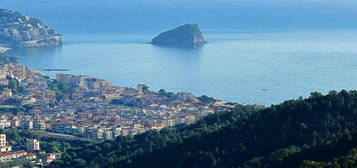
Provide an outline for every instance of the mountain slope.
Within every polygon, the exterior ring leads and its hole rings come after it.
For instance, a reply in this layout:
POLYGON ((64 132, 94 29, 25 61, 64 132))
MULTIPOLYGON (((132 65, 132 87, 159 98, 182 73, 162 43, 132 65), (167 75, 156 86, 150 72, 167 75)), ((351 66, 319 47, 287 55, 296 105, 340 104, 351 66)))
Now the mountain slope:
POLYGON ((264 109, 259 109, 248 106, 242 106, 233 111, 210 116, 190 126, 180 129, 168 128, 158 132, 152 131, 133 137, 120 137, 113 141, 109 141, 99 144, 72 151, 63 156, 61 160, 55 162, 50 167, 123 167, 127 168, 154 167, 250 167, 251 164, 255 167, 274 167, 274 162, 278 162, 278 166, 300 167, 311 163, 303 160, 328 161, 341 156, 347 155, 347 151, 354 149, 353 144, 337 155, 331 155, 323 150, 325 145, 335 144, 338 148, 345 143, 340 143, 352 138, 353 133, 357 131, 357 91, 345 91, 337 92, 333 91, 325 96, 315 92, 307 99, 301 99, 287 101, 279 105, 275 105, 264 109), (307 153, 312 152, 320 157, 313 157, 307 153))
POLYGON ((54 30, 43 24, 39 19, 29 16, 25 16, 17 12, 12 12, 14 11, 4 9, 0 9, 0 46, 11 47, 37 47, 56 46, 62 44, 62 39, 61 35, 57 34, 54 30))

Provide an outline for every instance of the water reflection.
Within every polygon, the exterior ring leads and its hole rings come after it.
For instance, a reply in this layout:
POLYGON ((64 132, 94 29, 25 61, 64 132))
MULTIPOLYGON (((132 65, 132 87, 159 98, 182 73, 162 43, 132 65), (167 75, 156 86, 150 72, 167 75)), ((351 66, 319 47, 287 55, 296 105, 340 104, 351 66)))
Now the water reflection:
MULTIPOLYGON (((148 84, 152 90, 164 89, 168 91, 185 91, 200 95, 204 94, 228 101, 237 102, 266 104, 277 103, 283 100, 307 95, 312 91, 326 92, 332 89, 354 89, 357 84, 357 70, 355 66, 357 62, 356 51, 357 38, 349 36, 354 32, 341 32, 330 38, 331 33, 302 33, 298 34, 292 33, 262 34, 247 34, 229 35, 232 40, 226 39, 227 35, 217 36, 207 36, 210 43, 198 48, 183 48, 159 46, 143 43, 147 40, 147 36, 139 37, 136 43, 130 42, 122 36, 113 36, 112 42, 109 37, 100 35, 90 37, 90 39, 98 39, 104 43, 84 42, 87 38, 73 36, 70 43, 65 42, 63 47, 48 49, 13 50, 9 52, 12 56, 20 57, 20 62, 35 69, 69 69, 68 73, 77 74, 84 74, 109 80, 115 84, 121 86, 135 87, 139 83, 148 84)), ((55 72, 42 72, 53 77, 55 72)))
POLYGON ((15 56, 19 58, 20 63, 25 63, 25 64, 37 69, 54 68, 60 68, 62 67, 57 67, 53 60, 61 56, 62 54, 62 46, 57 46, 59 47, 47 48, 41 48, 21 49, 13 49, 8 51, 9 56, 15 56))
POLYGON ((172 44, 152 44, 153 46, 162 47, 171 48, 186 49, 199 49, 203 47, 206 43, 197 43, 193 44, 182 44, 178 45, 172 44))

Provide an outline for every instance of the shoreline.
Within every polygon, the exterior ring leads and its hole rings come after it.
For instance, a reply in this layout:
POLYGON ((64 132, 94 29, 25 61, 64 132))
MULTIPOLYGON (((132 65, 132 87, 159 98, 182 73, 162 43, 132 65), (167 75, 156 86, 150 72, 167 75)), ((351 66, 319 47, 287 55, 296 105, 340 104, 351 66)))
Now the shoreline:
POLYGON ((63 72, 70 71, 70 69, 66 69, 54 68, 47 68, 43 69, 36 69, 40 71, 55 72, 63 72))
MULTIPOLYGON (((11 110, 15 110, 15 116, 21 113, 21 118, 17 120, 24 123, 31 121, 55 127, 46 127, 52 135, 65 134, 69 137, 85 137, 95 140, 106 140, 113 139, 118 136, 131 136, 142 133, 148 130, 159 130, 165 127, 181 124, 189 124, 194 122, 209 114, 222 112, 230 110, 234 108, 236 104, 230 104, 218 99, 206 96, 197 96, 191 93, 185 92, 167 92, 163 89, 157 92, 150 90, 148 85, 142 84, 138 84, 136 88, 114 85, 109 81, 102 79, 85 75, 78 75, 59 73, 53 78, 35 71, 29 67, 18 63, 13 63, 2 67, 1 71, 3 71, 5 76, 11 76, 22 83, 32 83, 30 84, 21 86, 24 92, 13 93, 23 102, 37 107, 33 109, 29 109, 29 113, 22 114, 21 109, 16 106, 11 110), (100 116, 101 124, 97 123, 97 119, 90 117, 95 114, 100 116), (65 124, 67 129, 62 129, 56 126, 65 124), (103 132, 103 134, 94 134, 98 131, 103 132), (85 125, 82 125, 81 121, 85 121, 85 125), (50 106, 52 102, 56 103, 52 106, 50 106), (90 131, 81 131, 86 129, 90 131), (109 133, 104 135, 104 132, 109 133)), ((3 94, 4 100, 13 97, 11 89, 7 89, 7 94, 3 94)), ((41 128, 28 128, 29 130, 36 129, 41 130, 41 128)))
POLYGON ((4 47, 0 46, 0 53, 5 53, 12 48, 4 47))

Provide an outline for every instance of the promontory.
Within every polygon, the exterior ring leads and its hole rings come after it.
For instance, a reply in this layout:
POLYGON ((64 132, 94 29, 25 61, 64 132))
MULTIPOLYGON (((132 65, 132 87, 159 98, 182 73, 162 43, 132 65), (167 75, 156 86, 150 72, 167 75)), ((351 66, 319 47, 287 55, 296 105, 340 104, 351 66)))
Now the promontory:
POLYGON ((184 46, 198 46, 202 45, 206 43, 202 34, 202 33, 197 24, 186 24, 176 28, 162 33, 153 39, 152 38, 151 44, 160 45, 175 46, 179 47, 184 46))
POLYGON ((62 44, 62 36, 54 31, 54 30, 43 24, 39 19, 29 16, 25 16, 17 12, 5 9, 0 9, 0 47, 13 48, 25 48, 42 47, 46 47, 57 46, 62 44))

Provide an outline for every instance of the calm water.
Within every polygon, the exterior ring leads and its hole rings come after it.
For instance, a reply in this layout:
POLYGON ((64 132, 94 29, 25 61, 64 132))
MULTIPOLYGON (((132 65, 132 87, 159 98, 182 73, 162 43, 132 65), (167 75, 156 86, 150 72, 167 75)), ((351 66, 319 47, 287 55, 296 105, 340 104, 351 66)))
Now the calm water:
MULTIPOLYGON (((102 35, 98 34, 92 35, 65 35, 64 46, 60 48, 43 50, 11 51, 11 55, 20 56, 20 62, 35 69, 52 68, 60 68, 71 69, 68 73, 79 74, 86 74, 112 81, 115 85, 134 87, 139 83, 148 84, 152 90, 164 89, 172 92, 182 91, 191 92, 197 95, 208 95, 227 101, 246 103, 271 104, 280 102, 284 100, 301 96, 306 96, 313 91, 326 92, 333 89, 337 90, 344 89, 357 89, 357 32, 347 31, 310 31, 308 32, 283 32, 265 33, 257 32, 230 34, 208 34, 206 38, 209 43, 200 49, 191 49, 169 48, 153 46, 147 43, 155 35, 102 35)), ((53 76, 55 72, 43 72, 48 75, 53 76)))
MULTIPOLYGON (((267 104, 278 103, 284 100, 308 95, 312 91, 326 92, 333 89, 357 89, 357 32, 342 31, 342 29, 357 30, 357 12, 355 8, 357 1, 343 0, 293 0, 289 1, 277 0, 206 0, 202 1, 182 0, 105 0, 50 1, 46 0, 1 0, 1 7, 18 11, 36 17, 65 36, 65 45, 61 48, 46 50, 12 51, 12 55, 20 57, 22 63, 38 69, 49 68, 69 68, 73 74, 87 74, 109 80, 118 85, 135 87, 139 82, 150 85, 152 90, 165 89, 169 91, 183 91, 192 92, 198 95, 207 95, 234 102, 267 104), (201 49, 183 49, 156 47, 146 43, 154 36, 165 30, 186 23, 199 23, 209 43, 201 49), (306 30, 338 30, 340 31, 306 31, 306 30), (277 31, 273 33, 266 32, 277 31)), ((52 77, 54 72, 45 72, 52 77)))

